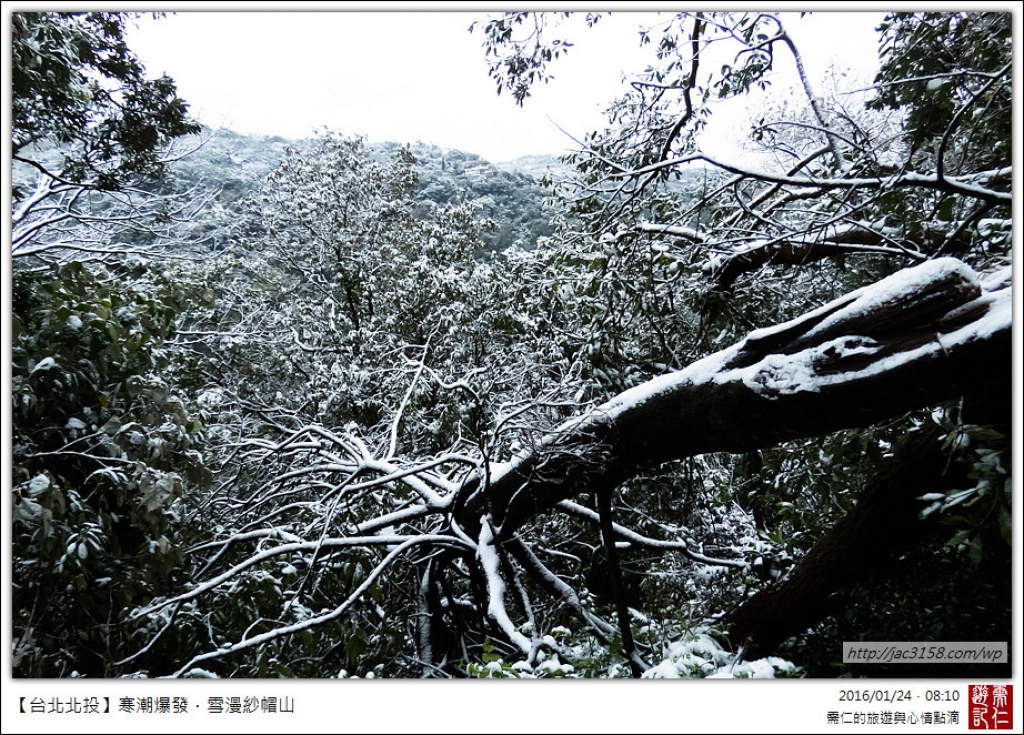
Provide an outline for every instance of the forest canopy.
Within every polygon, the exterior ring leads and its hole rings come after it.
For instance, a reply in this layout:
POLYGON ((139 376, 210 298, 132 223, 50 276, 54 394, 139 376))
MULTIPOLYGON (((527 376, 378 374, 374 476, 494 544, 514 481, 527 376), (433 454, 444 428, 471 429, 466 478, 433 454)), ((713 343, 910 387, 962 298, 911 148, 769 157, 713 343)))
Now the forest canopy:
MULTIPOLYGON (((843 640, 1011 641, 1012 232, 1011 15, 993 12, 889 13, 878 28, 880 69, 870 89, 828 88, 806 73, 798 47, 777 13, 668 13, 638 38, 652 53, 597 129, 539 180, 460 151, 324 131, 308 139, 258 138, 202 128, 168 76, 153 80, 123 40, 128 15, 116 13, 13 14, 11 332, 13 672, 18 677, 777 677, 894 676, 891 666, 842 663, 843 640), (702 151, 701 132, 715 125, 714 102, 766 88, 781 63, 798 69, 801 98, 761 110, 734 160, 702 151), (707 49, 727 46, 733 62, 710 64, 707 49)), ((496 88, 523 105, 572 48, 553 13, 506 13, 472 25, 496 88)), ((1011 662, 920 665, 898 676, 1008 676, 1011 662)))

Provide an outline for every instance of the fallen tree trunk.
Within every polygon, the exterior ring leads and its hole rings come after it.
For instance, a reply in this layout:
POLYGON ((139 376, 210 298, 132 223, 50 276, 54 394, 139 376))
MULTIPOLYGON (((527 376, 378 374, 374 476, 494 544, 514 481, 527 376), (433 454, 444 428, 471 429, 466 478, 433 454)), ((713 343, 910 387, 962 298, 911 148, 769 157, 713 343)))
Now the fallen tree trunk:
POLYGON ((1009 383, 1011 370, 1012 308, 1009 267, 985 279, 956 258, 942 258, 905 270, 782 325, 755 331, 735 346, 703 359, 681 371, 658 377, 551 431, 535 448, 502 465, 492 465, 466 483, 454 505, 453 519, 465 527, 475 529, 483 516, 489 515, 500 537, 507 538, 534 516, 579 493, 611 490, 630 477, 669 461, 720 450, 737 454, 791 440, 867 425, 961 396, 994 381, 1009 383))

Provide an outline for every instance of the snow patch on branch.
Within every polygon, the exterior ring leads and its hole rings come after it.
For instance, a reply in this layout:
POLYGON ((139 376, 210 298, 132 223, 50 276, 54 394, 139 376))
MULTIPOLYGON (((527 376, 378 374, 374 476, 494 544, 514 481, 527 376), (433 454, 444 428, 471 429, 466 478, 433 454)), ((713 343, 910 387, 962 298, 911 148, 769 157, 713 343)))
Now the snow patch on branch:
POLYGON ((781 395, 807 391, 818 392, 831 385, 865 379, 896 370, 917 360, 937 357, 971 343, 992 338, 999 332, 1012 329, 1012 307, 1011 290, 1006 289, 985 294, 950 313, 950 317, 969 309, 984 309, 984 313, 972 319, 968 324, 947 333, 936 331, 934 338, 918 347, 878 358, 859 370, 820 372, 815 368, 822 363, 837 364, 842 358, 860 354, 871 355, 879 350, 868 340, 858 345, 859 338, 846 337, 791 355, 770 355, 758 363, 749 367, 721 373, 713 377, 716 383, 726 383, 738 379, 752 389, 770 399, 781 395))
POLYGON ((804 359, 802 355, 796 357, 789 355, 771 355, 757 364, 740 371, 738 377, 735 371, 715 376, 715 383, 731 382, 737 378, 752 391, 769 399, 774 399, 779 395, 788 395, 806 391, 818 392, 819 390, 810 360, 804 359))
POLYGON ((482 523, 477 553, 487 580, 488 594, 488 614, 509 638, 514 643, 528 656, 532 650, 531 641, 518 631, 506 612, 503 601, 506 588, 500 574, 500 564, 494 538, 488 518, 484 518, 482 523))
POLYGON ((858 356, 870 357, 881 351, 881 346, 871 338, 856 336, 843 336, 794 354, 770 355, 752 366, 717 374, 714 378, 715 383, 722 384, 738 380, 755 392, 773 400, 780 395, 789 395, 801 392, 819 392, 823 383, 823 369, 831 366, 830 374, 835 372, 844 360, 858 356))
POLYGON ((931 284, 941 280, 959 279, 962 284, 961 289, 980 291, 981 287, 978 275, 967 265, 958 259, 947 257, 925 262, 915 267, 899 271, 873 285, 860 290, 857 297, 853 302, 822 320, 818 325, 807 332, 806 339, 813 340, 817 335, 826 334, 837 326, 865 319, 870 315, 894 304, 910 303, 931 284))

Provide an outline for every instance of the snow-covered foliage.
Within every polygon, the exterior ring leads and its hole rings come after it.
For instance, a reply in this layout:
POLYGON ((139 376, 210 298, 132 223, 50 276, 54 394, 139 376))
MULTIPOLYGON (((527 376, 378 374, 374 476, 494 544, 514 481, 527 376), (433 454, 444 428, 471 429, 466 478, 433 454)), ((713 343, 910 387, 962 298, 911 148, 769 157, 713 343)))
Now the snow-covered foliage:
POLYGON ((682 640, 671 643, 665 652, 665 658, 646 672, 643 678, 754 678, 758 679, 775 678, 791 678, 800 674, 800 669, 790 662, 777 657, 768 657, 751 661, 740 661, 737 654, 726 651, 707 631, 697 630, 686 635, 682 640))
MULTIPOLYGON (((801 69, 803 94, 753 124, 749 159, 727 162, 700 151, 711 102, 763 87, 778 56, 800 57, 778 15, 717 12, 675 15, 647 33, 657 59, 610 109, 608 129, 588 137, 555 187, 556 213, 550 222, 495 223, 489 216, 516 181, 508 176, 478 196, 453 196, 451 175, 420 187, 413 148, 327 132, 302 142, 266 141, 275 163, 225 155, 225 188, 191 232, 181 259, 123 258, 115 194, 97 203, 109 217, 91 231, 110 266, 72 264, 33 273, 25 257, 14 281, 15 665, 18 674, 219 677, 747 678, 836 675, 837 640, 893 640, 911 623, 940 640, 1006 638, 1011 464, 1004 429, 1011 295, 1008 132, 1007 26, 997 14, 895 14, 883 28, 885 54, 877 95, 823 94, 801 69), (888 508, 861 502, 896 469, 913 465, 918 442, 934 433, 944 452, 936 484, 898 501, 909 531, 870 539, 880 562, 846 584, 798 589, 811 620, 792 630, 766 606, 761 638, 729 626, 767 595, 787 595, 804 562, 842 543, 843 519, 888 508), (736 61, 707 75, 698 54, 705 45, 736 44, 736 61), (925 53, 959 28, 983 50, 951 42, 952 61, 925 53), (971 19, 983 19, 987 37, 967 30, 971 19)), ((513 90, 554 59, 542 36, 501 62, 511 32, 532 16, 513 12, 484 26, 496 81, 513 90)), ((45 187, 21 203, 25 228, 41 221, 45 187)), ((428 151, 444 173, 475 159, 428 151)), ((59 237, 79 237, 83 219, 72 219, 59 237)), ((182 186, 197 183, 197 169, 181 169, 182 186)))

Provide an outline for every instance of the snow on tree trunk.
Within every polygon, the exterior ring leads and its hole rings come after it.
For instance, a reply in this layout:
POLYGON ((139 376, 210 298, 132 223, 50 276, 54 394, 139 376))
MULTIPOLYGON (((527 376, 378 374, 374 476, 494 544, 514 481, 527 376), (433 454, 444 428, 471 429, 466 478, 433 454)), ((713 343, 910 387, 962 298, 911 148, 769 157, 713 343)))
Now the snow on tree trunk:
POLYGON ((468 528, 476 528, 482 515, 489 512, 501 536, 507 538, 535 515, 576 494, 613 488, 632 476, 669 461, 715 451, 739 453, 797 438, 815 436, 872 423, 967 394, 990 381, 1008 380, 1011 369, 1012 309, 1009 266, 987 280, 955 258, 941 258, 910 268, 840 298, 790 322, 753 332, 738 344, 707 357, 678 372, 655 378, 556 428, 532 449, 506 464, 489 466, 487 478, 477 477, 467 483, 455 505, 455 519, 468 528))

